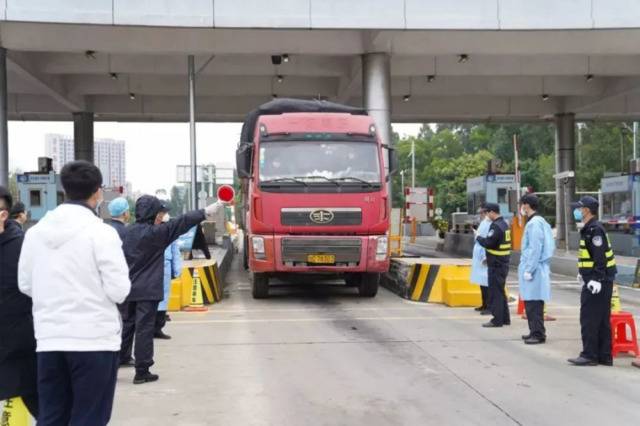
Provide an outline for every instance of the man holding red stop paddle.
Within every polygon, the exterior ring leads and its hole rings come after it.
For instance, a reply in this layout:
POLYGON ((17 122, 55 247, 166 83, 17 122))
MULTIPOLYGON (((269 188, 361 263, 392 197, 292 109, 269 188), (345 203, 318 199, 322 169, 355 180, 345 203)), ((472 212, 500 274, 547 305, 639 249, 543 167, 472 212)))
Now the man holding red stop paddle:
POLYGON ((159 376, 151 373, 149 369, 153 365, 155 321, 158 305, 164 296, 164 252, 169 245, 192 227, 209 218, 214 218, 222 207, 233 198, 233 188, 228 189, 219 194, 219 200, 203 209, 191 211, 167 221, 162 221, 168 210, 158 198, 148 195, 141 196, 136 202, 136 223, 128 228, 123 243, 124 252, 129 268, 129 275, 131 282, 131 292, 120 309, 123 317, 122 344, 120 355, 120 366, 135 366, 136 372, 133 384, 141 384, 158 380, 159 376), (135 362, 132 356, 132 351, 134 336, 136 341, 135 348, 135 362))

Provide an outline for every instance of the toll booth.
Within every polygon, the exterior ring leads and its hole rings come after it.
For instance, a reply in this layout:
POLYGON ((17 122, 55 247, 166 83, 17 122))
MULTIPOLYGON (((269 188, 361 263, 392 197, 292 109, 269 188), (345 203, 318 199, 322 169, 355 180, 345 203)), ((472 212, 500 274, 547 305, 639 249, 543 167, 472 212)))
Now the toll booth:
POLYGON ((601 184, 602 203, 601 210, 601 220, 607 229, 614 250, 618 255, 635 256, 640 255, 640 172, 616 176, 602 177, 601 184))
POLYGON ((38 159, 38 171, 34 172, 29 172, 17 175, 17 186, 20 200, 25 204, 26 209, 30 214, 30 221, 37 221, 43 218, 48 211, 53 209, 64 202, 64 194, 59 175, 55 174, 52 168, 52 159, 43 157, 38 159))
POLYGON ((513 202, 518 200, 512 200, 514 192, 518 189, 514 174, 505 174, 491 173, 484 175, 467 179, 467 212, 471 215, 475 215, 479 207, 484 203, 497 203, 500 207, 500 212, 503 217, 508 220, 513 217, 512 208, 513 202))

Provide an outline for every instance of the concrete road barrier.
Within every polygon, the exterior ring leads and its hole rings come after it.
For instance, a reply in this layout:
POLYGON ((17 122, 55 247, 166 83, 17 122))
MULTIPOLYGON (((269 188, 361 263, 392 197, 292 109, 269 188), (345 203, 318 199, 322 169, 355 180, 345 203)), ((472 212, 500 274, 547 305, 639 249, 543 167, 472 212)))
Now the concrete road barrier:
POLYGON ((471 285, 469 281, 471 265, 471 261, 467 259, 443 258, 392 258, 390 270, 381 282, 383 286, 402 297, 413 301, 439 303, 444 303, 450 306, 479 306, 481 299, 479 287, 471 285))

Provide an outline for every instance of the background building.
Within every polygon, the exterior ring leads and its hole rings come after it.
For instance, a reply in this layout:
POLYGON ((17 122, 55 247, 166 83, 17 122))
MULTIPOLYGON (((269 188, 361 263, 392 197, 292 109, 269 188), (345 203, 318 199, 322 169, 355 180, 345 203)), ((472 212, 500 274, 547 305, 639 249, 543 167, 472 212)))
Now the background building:
MULTIPOLYGON (((100 169, 103 175, 104 185, 109 187, 126 186, 126 164, 125 141, 110 139, 95 139, 94 162, 100 169)), ((53 168, 58 174, 65 163, 74 160, 74 144, 73 137, 65 135, 55 134, 47 134, 45 137, 45 154, 53 159, 53 168)))

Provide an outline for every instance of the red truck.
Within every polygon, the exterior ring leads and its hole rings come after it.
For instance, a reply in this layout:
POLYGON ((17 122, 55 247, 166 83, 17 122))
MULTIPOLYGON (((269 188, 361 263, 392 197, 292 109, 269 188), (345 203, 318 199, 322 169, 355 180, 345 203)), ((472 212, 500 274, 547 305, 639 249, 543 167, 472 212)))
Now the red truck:
POLYGON ((277 99, 261 106, 248 115, 243 125, 240 143, 236 155, 238 175, 241 179, 240 221, 244 232, 244 261, 252 276, 252 293, 254 298, 268 298, 270 279, 310 279, 316 277, 342 277, 349 286, 357 287, 362 297, 374 297, 377 292, 381 274, 388 270, 389 197, 387 183, 396 168, 397 161, 394 149, 382 143, 373 120, 364 110, 323 101, 277 99), (389 173, 385 169, 384 155, 388 153, 389 173))

